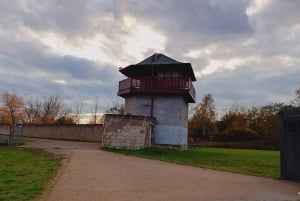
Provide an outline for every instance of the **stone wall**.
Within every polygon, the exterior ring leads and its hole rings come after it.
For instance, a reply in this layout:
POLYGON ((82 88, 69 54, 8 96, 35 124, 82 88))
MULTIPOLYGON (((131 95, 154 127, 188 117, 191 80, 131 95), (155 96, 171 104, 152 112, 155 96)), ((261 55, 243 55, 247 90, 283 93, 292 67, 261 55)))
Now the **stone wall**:
POLYGON ((151 146, 152 139, 154 135, 153 129, 154 119, 150 117, 130 115, 124 115, 106 114, 104 120, 104 129, 102 139, 102 146, 104 147, 120 149, 140 149, 151 146))
MULTIPOLYGON (((42 138, 48 139, 71 140, 78 141, 97 142, 101 142, 102 137, 103 125, 22 125, 22 129, 20 129, 20 126, 17 126, 15 130, 15 135, 27 137, 42 138)), ((1 133, 0 134, 8 135, 9 133, 9 126, 5 125, 0 125, 0 129, 1 133)))

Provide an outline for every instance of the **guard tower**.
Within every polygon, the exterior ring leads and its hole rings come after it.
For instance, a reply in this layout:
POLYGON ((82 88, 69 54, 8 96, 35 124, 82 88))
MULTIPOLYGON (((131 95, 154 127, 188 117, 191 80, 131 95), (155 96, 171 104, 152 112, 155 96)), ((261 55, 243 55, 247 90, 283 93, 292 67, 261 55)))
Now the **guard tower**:
POLYGON ((119 86, 118 95, 125 98, 125 114, 149 116, 156 119, 154 127, 155 132, 154 140, 154 144, 158 145, 173 146, 184 150, 187 146, 188 130, 188 103, 195 103, 195 91, 192 82, 196 80, 191 64, 179 62, 162 54, 154 54, 139 63, 122 68, 118 70, 128 78, 119 82, 119 86))

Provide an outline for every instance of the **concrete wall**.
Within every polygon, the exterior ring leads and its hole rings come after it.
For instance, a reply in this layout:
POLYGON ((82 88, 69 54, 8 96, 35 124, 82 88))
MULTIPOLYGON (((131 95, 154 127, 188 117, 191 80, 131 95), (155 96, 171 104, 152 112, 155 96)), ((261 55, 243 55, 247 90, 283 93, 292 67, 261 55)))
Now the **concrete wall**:
POLYGON ((7 125, 0 125, 0 135, 9 135, 9 127, 11 126, 7 125))
POLYGON ((151 116, 151 96, 142 95, 134 96, 135 95, 126 97, 125 102, 124 113, 127 114, 137 115, 146 116, 151 116))
POLYGON ((153 133, 152 126, 154 122, 153 118, 142 116, 124 115, 106 114, 104 120, 104 129, 102 141, 102 146, 104 147, 122 149, 140 149, 151 146, 151 140, 153 133))
MULTIPOLYGON (((21 131, 20 127, 14 130, 18 133, 15 134, 19 136, 22 135, 25 137, 30 137, 41 138, 52 139, 71 140, 82 141, 97 142, 101 142, 102 136, 103 126, 101 125, 22 125, 22 133, 21 135, 21 131)), ((9 126, 5 125, 0 125, 0 134, 4 134, 9 133, 9 126)))
MULTIPOLYGON (((174 95, 157 95, 153 97, 153 116, 156 120, 155 125, 155 144, 166 145, 173 145, 177 146, 186 147, 188 138, 188 104, 183 97, 174 95)), ((151 96, 139 95, 127 96, 125 102, 125 114, 129 113, 133 115, 151 116, 151 96)))
POLYGON ((187 146, 188 132, 188 104, 183 97, 177 96, 159 96, 154 99, 153 111, 153 115, 156 119, 155 132, 155 144, 177 145, 182 146, 187 146))

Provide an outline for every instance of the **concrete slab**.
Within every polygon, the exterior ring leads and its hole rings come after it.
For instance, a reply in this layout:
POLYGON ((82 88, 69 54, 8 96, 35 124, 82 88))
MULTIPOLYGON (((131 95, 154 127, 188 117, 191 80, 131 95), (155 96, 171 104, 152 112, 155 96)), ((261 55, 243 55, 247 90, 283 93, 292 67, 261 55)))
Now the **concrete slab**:
POLYGON ((27 137, 28 141, 27 143, 21 147, 29 147, 34 148, 43 149, 49 152, 60 155, 64 155, 68 156, 71 155, 72 151, 77 149, 92 150, 99 150, 101 146, 101 143, 87 142, 74 141, 58 140, 45 139, 37 138, 28 138, 27 137))

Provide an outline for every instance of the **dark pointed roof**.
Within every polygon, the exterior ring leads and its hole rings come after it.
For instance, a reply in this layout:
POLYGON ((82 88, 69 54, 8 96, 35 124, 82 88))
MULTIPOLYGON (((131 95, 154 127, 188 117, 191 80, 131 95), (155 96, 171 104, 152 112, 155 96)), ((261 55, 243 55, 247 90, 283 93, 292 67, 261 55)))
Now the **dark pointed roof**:
POLYGON ((158 64, 177 64, 182 62, 179 62, 169 57, 159 53, 157 53, 153 54, 153 55, 138 63, 137 64, 137 65, 141 65, 158 64))
POLYGON ((121 67, 119 71, 123 74, 129 77, 134 76, 151 76, 153 71, 158 71, 163 70, 168 71, 177 70, 185 74, 190 77, 192 81, 196 81, 196 80, 192 67, 190 63, 185 63, 177 61, 165 55, 159 53, 155 53, 155 54, 136 64, 127 66, 127 67, 122 68, 121 67))

